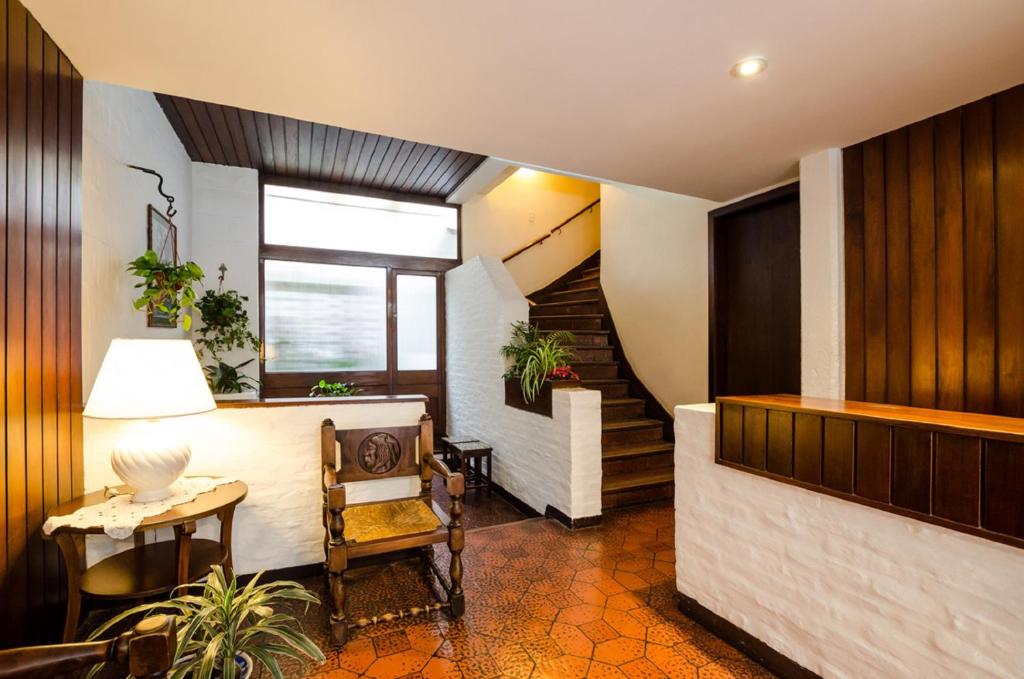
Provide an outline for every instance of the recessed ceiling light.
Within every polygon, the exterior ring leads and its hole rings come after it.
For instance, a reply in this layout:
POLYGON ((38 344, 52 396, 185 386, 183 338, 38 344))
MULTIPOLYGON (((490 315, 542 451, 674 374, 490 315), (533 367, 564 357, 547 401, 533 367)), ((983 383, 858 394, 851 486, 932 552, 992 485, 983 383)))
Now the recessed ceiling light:
POLYGON ((767 67, 767 61, 764 57, 756 56, 743 59, 735 64, 730 71, 733 76, 739 78, 749 78, 757 75, 764 71, 767 67))

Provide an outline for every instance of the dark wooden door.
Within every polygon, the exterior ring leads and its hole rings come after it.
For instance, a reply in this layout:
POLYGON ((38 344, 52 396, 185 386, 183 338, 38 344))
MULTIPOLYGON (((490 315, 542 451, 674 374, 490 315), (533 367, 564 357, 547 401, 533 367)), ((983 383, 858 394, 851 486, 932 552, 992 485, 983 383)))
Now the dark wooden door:
POLYGON ((792 184, 710 212, 710 396, 786 393, 799 394, 801 377, 800 346, 800 224, 798 184, 792 184))

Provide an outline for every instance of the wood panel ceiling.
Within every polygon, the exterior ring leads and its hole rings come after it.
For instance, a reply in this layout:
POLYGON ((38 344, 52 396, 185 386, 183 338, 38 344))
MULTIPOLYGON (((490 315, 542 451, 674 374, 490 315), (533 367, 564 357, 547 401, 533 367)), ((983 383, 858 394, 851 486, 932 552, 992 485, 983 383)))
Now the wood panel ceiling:
POLYGON ((193 161, 252 168, 269 174, 334 183, 360 189, 369 189, 446 199, 484 159, 482 155, 275 115, 158 93, 156 98, 193 161))

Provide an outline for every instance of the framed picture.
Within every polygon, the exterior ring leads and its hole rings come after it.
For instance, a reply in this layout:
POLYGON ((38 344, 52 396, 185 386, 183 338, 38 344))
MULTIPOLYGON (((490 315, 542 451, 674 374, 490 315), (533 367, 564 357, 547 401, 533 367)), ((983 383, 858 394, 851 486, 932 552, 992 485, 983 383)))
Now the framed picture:
MULTIPOLYGON (((177 250, 176 228, 171 221, 151 205, 148 205, 147 218, 147 249, 152 250, 157 254, 161 262, 177 265, 178 261, 177 250)), ((175 328, 176 324, 170 319, 167 313, 150 308, 148 315, 148 327, 175 328)))

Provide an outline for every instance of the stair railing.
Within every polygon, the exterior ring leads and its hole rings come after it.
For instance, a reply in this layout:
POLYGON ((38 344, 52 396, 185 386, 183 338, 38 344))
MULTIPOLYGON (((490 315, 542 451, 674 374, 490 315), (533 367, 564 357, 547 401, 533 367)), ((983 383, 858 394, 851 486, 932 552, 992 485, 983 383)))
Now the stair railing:
POLYGON ((503 264, 507 262, 530 249, 541 244, 555 234, 560 232, 565 227, 582 215, 591 211, 596 205, 600 203, 600 198, 598 198, 553 228, 547 233, 535 239, 502 259, 503 264))

